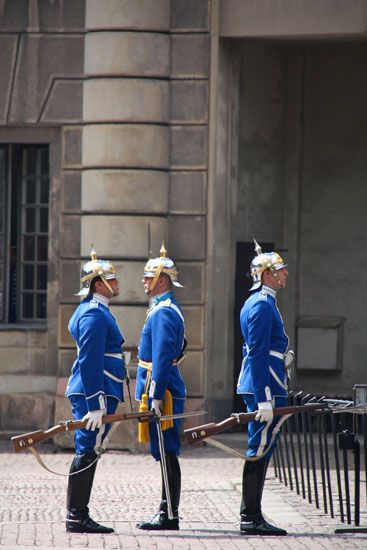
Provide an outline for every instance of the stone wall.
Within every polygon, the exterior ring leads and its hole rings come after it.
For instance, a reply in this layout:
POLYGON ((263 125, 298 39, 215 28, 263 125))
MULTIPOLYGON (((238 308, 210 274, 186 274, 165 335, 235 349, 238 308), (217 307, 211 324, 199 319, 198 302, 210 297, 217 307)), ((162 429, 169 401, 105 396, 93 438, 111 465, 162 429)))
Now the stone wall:
POLYGON ((33 428, 37 425, 47 427, 53 420, 57 373, 57 335, 60 282, 59 252, 64 243, 60 237, 60 222, 64 205, 60 199, 65 185, 74 190, 75 180, 70 168, 80 163, 80 141, 78 150, 78 126, 82 118, 82 110, 85 1, 81 0, 70 2, 44 2, 21 0, 16 2, 6 1, 0 3, 0 142, 5 143, 48 143, 50 148, 50 164, 52 174, 50 184, 48 311, 47 327, 42 330, 5 326, 0 333, 0 430, 33 428))
POLYGON ((59 338, 59 385, 56 416, 65 415, 66 401, 61 397, 75 354, 74 345, 67 331, 67 323, 78 301, 72 296, 78 281, 81 257, 87 260, 92 242, 99 256, 113 260, 120 275, 120 296, 112 308, 125 337, 125 347, 136 360, 140 332, 146 313, 146 298, 142 290, 141 279, 148 252, 148 225, 150 226, 152 255, 158 255, 161 242, 165 240, 170 256, 175 259, 185 288, 176 292, 184 310, 188 342, 188 357, 182 368, 188 391, 187 409, 202 408, 204 396, 204 370, 205 324, 204 272, 206 252, 206 194, 209 56, 209 1, 158 0, 154 2, 130 0, 103 2, 87 0, 85 47, 80 169, 72 174, 73 180, 80 179, 79 193, 75 188, 77 208, 70 203, 64 217, 59 338))
POLYGON ((366 318, 364 305, 359 292, 365 281, 365 257, 359 253, 366 247, 363 221, 366 190, 364 183, 366 172, 365 154, 366 140, 364 129, 367 115, 365 97, 366 77, 362 69, 367 50, 364 43, 344 43, 282 44, 270 42, 260 44, 243 41, 238 47, 240 58, 240 87, 239 104, 240 116, 237 196, 233 232, 236 241, 251 241, 253 236, 265 242, 274 242, 276 249, 283 249, 290 273, 286 290, 279 293, 278 301, 285 319, 292 348, 299 351, 292 379, 292 388, 332 395, 352 395, 353 384, 364 383, 364 361, 366 346, 363 335, 366 318), (315 358, 322 357, 324 362, 304 363, 305 344, 315 348, 315 358), (334 334, 339 348, 328 352, 327 337, 339 323, 343 327, 334 334), (300 332, 299 326, 312 328, 306 341, 300 339, 307 336, 304 330, 300 332))
MULTIPOLYGON (((74 345, 67 330, 67 323, 78 301, 74 294, 78 290, 80 266, 88 258, 92 242, 99 256, 113 260, 121 276, 121 294, 113 309, 125 336, 127 349, 136 357, 140 330, 145 317, 146 301, 140 282, 148 251, 148 224, 150 228, 152 254, 157 254, 164 239, 170 254, 176 260, 185 288, 177 295, 184 307, 190 355, 184 365, 184 375, 188 383, 189 408, 202 407, 204 395, 206 207, 209 85, 210 2, 206 0, 81 0, 54 3, 24 0, 16 3, 7 0, 0 5, 0 57, 3 84, 0 93, 1 138, 6 142, 43 141, 50 143, 52 179, 51 183, 48 308, 47 330, 43 332, 7 330, 0 342, 2 361, 2 393, 15 399, 14 390, 30 392, 36 404, 39 392, 57 393, 56 416, 69 416, 70 412, 63 395, 75 352, 74 345), (15 347, 14 342, 24 350, 20 361, 14 366, 15 347), (13 126, 27 128, 16 131, 13 126)), ((8 400, 2 409, 1 428, 6 427, 9 407, 8 400)), ((18 419, 19 428, 26 421, 21 413, 18 419)), ((33 415, 31 423, 38 424, 38 417, 33 415)))

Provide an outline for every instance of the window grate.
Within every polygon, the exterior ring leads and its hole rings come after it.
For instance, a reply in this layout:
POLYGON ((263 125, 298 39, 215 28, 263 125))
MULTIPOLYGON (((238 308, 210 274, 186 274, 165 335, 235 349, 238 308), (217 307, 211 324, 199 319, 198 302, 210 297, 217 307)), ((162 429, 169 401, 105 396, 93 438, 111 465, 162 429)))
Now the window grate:
POLYGON ((5 260, 5 242, 6 212, 6 151, 4 147, 0 147, 0 320, 4 320, 4 311, 5 307, 4 292, 5 260))
POLYGON ((3 233, 0 226, 0 252, 1 318, 4 323, 31 323, 44 322, 47 317, 48 236, 49 196, 49 148, 45 145, 21 145, 15 144, 0 148, 0 216, 3 221, 3 233), (3 182, 3 193, 1 196, 1 182, 3 182))

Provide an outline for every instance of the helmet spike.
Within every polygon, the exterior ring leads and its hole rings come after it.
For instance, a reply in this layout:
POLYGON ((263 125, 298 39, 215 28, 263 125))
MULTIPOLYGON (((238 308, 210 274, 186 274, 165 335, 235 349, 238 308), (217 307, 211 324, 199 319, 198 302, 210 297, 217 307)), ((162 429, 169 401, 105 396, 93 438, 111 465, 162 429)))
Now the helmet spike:
POLYGON ((96 261, 97 259, 97 255, 95 250, 94 249, 93 244, 91 244, 91 249, 90 256, 92 261, 96 261))
POLYGON ((262 254, 262 249, 255 239, 255 238, 253 239, 255 246, 255 251, 258 256, 262 254))
POLYGON ((167 251, 165 247, 164 241, 162 241, 162 243, 160 251, 160 257, 163 258, 167 258, 167 251))

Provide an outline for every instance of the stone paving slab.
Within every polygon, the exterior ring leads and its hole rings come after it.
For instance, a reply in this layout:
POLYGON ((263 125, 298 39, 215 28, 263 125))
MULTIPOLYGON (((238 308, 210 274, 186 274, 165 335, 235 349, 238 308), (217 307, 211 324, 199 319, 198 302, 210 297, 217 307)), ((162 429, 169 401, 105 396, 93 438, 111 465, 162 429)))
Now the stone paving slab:
MULTIPOLYGON (((239 534, 239 511, 242 467, 241 460, 225 455, 222 451, 208 447, 201 447, 194 449, 184 449, 181 458, 183 485, 180 513, 182 517, 179 532, 141 532, 135 526, 136 522, 153 514, 160 499, 160 466, 148 455, 123 452, 107 452, 98 465, 91 501, 91 514, 93 518, 115 528, 116 532, 110 535, 69 534, 65 532, 64 521, 67 478, 52 475, 42 470, 30 453, 15 454, 7 447, 0 455, 0 547, 10 550, 36 548, 40 550, 75 548, 114 549, 204 549, 305 549, 367 549, 367 535, 359 534, 336 535, 334 530, 341 525, 338 520, 330 518, 283 485, 274 477, 272 467, 265 486, 263 502, 265 514, 272 522, 288 530, 288 537, 244 537, 239 534)), ((47 464, 56 470, 67 473, 73 454, 63 452, 53 453, 45 452, 43 456, 47 464)))

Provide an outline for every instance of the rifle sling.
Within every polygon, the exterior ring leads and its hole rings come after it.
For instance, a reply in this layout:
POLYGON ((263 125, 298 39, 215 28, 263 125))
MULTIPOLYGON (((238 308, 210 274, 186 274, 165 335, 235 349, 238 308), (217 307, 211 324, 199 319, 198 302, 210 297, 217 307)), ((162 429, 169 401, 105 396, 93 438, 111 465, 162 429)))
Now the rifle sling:
POLYGON ((36 459, 42 468, 43 468, 50 473, 54 474, 55 475, 66 477, 70 477, 74 475, 78 474, 88 469, 92 466, 101 458, 101 454, 98 454, 95 460, 90 464, 86 467, 82 469, 75 472, 66 474, 54 471, 47 466, 34 446, 30 446, 29 449, 36 459))
POLYGON ((254 462, 264 458, 271 448, 279 432, 282 425, 292 414, 282 416, 275 426, 269 443, 265 449, 261 454, 256 456, 250 457, 210 437, 208 437, 204 440, 211 445, 224 451, 238 458, 240 458, 246 461, 252 461, 254 462))
POLYGON ((43 468, 50 473, 60 476, 65 477, 70 477, 85 471, 94 465, 101 457, 107 449, 110 440, 114 432, 121 421, 116 421, 113 425, 104 439, 101 446, 96 454, 97 455, 94 461, 90 464, 84 468, 75 472, 70 473, 66 474, 54 471, 47 466, 34 446, 30 446, 29 449, 40 465, 43 468))

